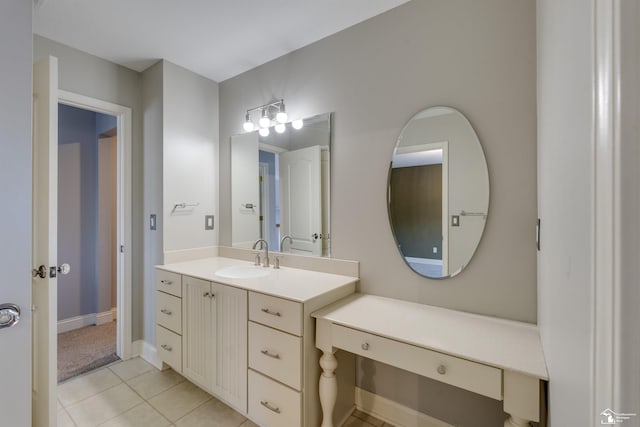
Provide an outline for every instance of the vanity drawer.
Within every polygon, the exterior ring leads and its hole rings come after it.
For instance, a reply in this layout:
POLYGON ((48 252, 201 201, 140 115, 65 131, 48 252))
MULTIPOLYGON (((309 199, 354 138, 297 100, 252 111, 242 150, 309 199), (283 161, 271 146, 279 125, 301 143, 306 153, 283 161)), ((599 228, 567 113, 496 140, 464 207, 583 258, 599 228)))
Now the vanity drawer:
POLYGON ((158 357, 177 372, 182 374, 182 337, 179 335, 161 326, 156 326, 156 335, 157 351, 158 357))
POLYGON ((157 290, 171 294, 181 298, 182 292, 181 279, 181 275, 179 274, 159 269, 156 269, 156 284, 157 290))
POLYGON ((395 366, 401 366, 406 370, 461 388, 498 400, 502 400, 502 371, 496 368, 393 340, 361 331, 333 324, 332 329, 333 345, 337 347, 365 357, 395 366))
POLYGON ((183 333, 181 324, 182 316, 182 309, 181 311, 182 300, 174 296, 160 292, 156 292, 156 323, 179 334, 183 333))
POLYGON ((249 390, 248 397, 248 412, 250 417, 258 424, 263 427, 301 426, 301 393, 295 391, 252 370, 249 370, 248 377, 249 390))
POLYGON ((249 367, 254 369, 298 390, 301 390, 301 338, 264 326, 249 321, 249 367))
POLYGON ((302 336, 302 304, 296 302, 253 292, 249 292, 249 320, 281 330, 298 336, 302 336))

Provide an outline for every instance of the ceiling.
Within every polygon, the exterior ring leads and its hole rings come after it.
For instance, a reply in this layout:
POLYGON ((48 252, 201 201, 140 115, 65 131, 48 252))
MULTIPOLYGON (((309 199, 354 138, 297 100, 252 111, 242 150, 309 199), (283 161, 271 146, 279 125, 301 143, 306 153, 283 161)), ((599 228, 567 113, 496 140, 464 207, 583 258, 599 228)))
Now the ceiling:
POLYGON ((408 1, 403 0, 34 0, 33 27, 34 33, 141 72, 160 59, 165 59, 215 81, 220 82, 377 15, 408 1))

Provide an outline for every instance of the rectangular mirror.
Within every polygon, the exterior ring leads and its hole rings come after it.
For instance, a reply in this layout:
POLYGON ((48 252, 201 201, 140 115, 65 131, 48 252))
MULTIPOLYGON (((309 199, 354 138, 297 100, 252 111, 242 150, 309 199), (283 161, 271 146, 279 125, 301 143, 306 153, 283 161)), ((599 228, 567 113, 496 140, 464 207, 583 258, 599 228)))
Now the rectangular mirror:
POLYGON ((232 214, 232 246, 250 249, 258 239, 266 240, 271 251, 317 256, 330 256, 330 170, 331 112, 287 123, 283 133, 276 132, 274 127, 268 128, 269 132, 262 130, 264 136, 257 131, 231 136, 231 192, 232 214))

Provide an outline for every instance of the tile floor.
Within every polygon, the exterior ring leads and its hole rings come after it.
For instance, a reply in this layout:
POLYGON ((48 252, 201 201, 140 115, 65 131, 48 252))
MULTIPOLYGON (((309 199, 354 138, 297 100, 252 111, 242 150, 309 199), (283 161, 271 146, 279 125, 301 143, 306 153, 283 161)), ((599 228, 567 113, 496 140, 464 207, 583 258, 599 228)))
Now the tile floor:
MULTIPOLYGON (((79 377, 74 378, 58 386, 58 427, 87 427, 91 426, 128 427, 258 427, 254 423, 188 381, 172 370, 160 371, 142 359, 135 358, 125 361, 121 361, 79 377)), ((344 425, 344 427, 393 427, 357 410, 344 425)))

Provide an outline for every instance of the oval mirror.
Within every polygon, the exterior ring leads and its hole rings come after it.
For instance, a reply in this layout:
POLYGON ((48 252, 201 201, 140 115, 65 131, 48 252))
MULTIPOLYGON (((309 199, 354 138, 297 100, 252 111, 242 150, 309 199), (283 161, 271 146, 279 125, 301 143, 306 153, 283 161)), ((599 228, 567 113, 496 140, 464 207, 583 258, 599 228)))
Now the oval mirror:
POLYGON ((393 154, 388 181, 388 208, 390 223, 398 249, 409 267, 422 276, 439 279, 457 275, 468 265, 479 243, 487 220, 489 201, 489 188, 488 169, 481 144, 472 126, 462 113, 450 107, 431 107, 417 114, 405 125, 399 137, 393 154))

